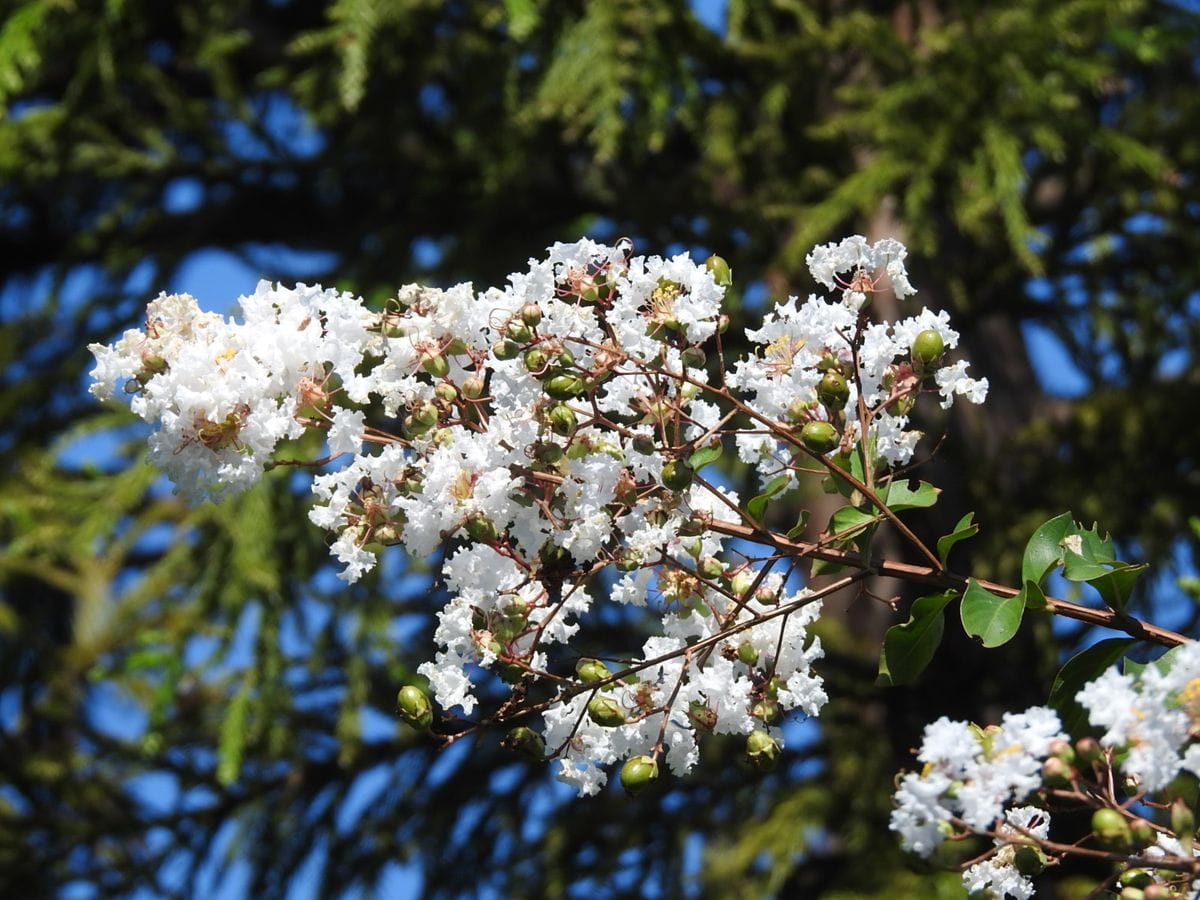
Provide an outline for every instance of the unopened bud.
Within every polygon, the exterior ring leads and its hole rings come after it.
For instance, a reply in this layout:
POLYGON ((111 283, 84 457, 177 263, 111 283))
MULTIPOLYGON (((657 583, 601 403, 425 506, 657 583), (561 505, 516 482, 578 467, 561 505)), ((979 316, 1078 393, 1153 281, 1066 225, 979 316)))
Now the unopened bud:
POLYGON ((778 743, 767 732, 755 730, 748 735, 746 743, 746 758, 749 764, 760 771, 772 771, 777 765, 781 753, 778 743))
POLYGON ((526 726, 520 726, 512 728, 500 744, 504 748, 530 758, 540 760, 545 757, 545 743, 543 737, 532 729, 526 726))
POLYGON ((659 770, 657 762, 654 758, 643 755, 629 758, 622 767, 620 774, 621 783, 624 789, 633 796, 639 794, 652 784, 659 776, 659 770))
POLYGON ((1047 867, 1048 859, 1039 848, 1028 845, 1017 847, 1014 853, 1014 866, 1023 876, 1032 877, 1039 875, 1047 867))
POLYGON ((782 712, 778 703, 772 700, 763 700, 755 703, 751 709, 751 716, 769 725, 778 723, 782 717, 782 712))
POLYGON ((691 485, 694 475, 694 469, 685 459, 671 460, 664 464, 661 475, 663 485, 669 489, 676 492, 684 491, 691 485))
POLYGON ((690 701, 688 715, 689 722, 702 731, 710 733, 714 730, 718 722, 718 716, 716 712, 704 703, 700 701, 690 701))
POLYGON ((587 712, 589 716, 596 724, 606 727, 616 727, 624 724, 626 720, 625 714, 619 702, 613 697, 597 693, 587 704, 587 712))
POLYGON ((474 400, 478 399, 483 395, 486 386, 483 378, 477 375, 472 375, 463 380, 461 387, 463 395, 469 399, 474 400))
POLYGON ((521 321, 525 324, 532 327, 537 325, 541 322, 543 315, 541 308, 536 303, 528 303, 521 307, 519 314, 521 321))
POLYGON ((695 369, 701 369, 706 365, 707 357, 703 350, 698 347, 690 347, 684 349, 681 353, 681 362, 685 367, 695 369))
POLYGON ((844 376, 836 371, 828 371, 817 384, 817 396, 820 401, 831 414, 844 408, 848 400, 850 391, 848 383, 844 376))
POLYGON ((928 371, 934 368, 945 352, 945 343, 943 338, 936 330, 928 329, 919 333, 914 340, 910 350, 914 366, 919 371, 928 371))
POLYGON ((401 718, 412 726, 422 729, 426 729, 432 724, 433 718, 432 706, 425 692, 414 685, 406 685, 400 689, 397 698, 398 711, 401 718))
POLYGON ((1069 786, 1074 773, 1071 766, 1058 757, 1051 756, 1046 759, 1042 767, 1042 780, 1046 786, 1054 788, 1064 788, 1069 786))
POLYGON ((1142 818, 1135 818, 1129 824, 1135 851, 1139 851, 1156 842, 1156 833, 1150 822, 1142 818))
POLYGON ((1093 813, 1091 821, 1092 830, 1095 834, 1097 841, 1103 848, 1115 852, 1126 853, 1132 848, 1132 836, 1128 822, 1125 817, 1114 809, 1106 807, 1102 807, 1093 813))
POLYGON ((815 453, 824 454, 836 448, 840 441, 840 437, 836 429, 831 423, 823 421, 811 421, 803 426, 800 436, 802 441, 807 448, 815 453))
POLYGON ((612 673, 602 661, 592 658, 582 658, 576 664, 575 671, 580 680, 587 684, 594 684, 609 678, 612 673))
POLYGON ((579 397, 587 392, 587 383, 583 378, 577 375, 568 373, 561 373, 547 378, 543 383, 543 388, 550 397, 560 400, 566 400, 579 397))
POLYGON ((1097 740, 1091 737, 1084 737, 1077 741, 1075 748, 1077 757, 1084 765, 1091 765, 1099 762, 1103 757, 1103 750, 1097 740))
POLYGON ((546 415, 547 422, 552 432, 562 437, 569 437, 574 433, 577 427, 577 419, 573 410, 565 404, 559 403, 552 407, 546 415))
POLYGON ((1076 755, 1074 749, 1068 741, 1061 739, 1056 739, 1050 743, 1048 750, 1051 756, 1056 757, 1069 765, 1073 765, 1076 760, 1076 755))
POLYGON ((740 643, 737 649, 737 655, 739 660, 747 666, 754 666, 757 662, 759 658, 759 652, 749 640, 740 643))
POLYGON ((466 520, 464 527, 469 537, 477 543, 493 543, 498 537, 498 531, 495 524, 488 518, 480 514, 475 514, 466 520))
POLYGON ((514 341, 509 339, 504 339, 497 343, 492 350, 494 356, 499 360, 510 360, 515 358, 521 351, 521 345, 514 341))
POLYGON ((727 261, 721 256, 714 254, 707 258, 705 262, 705 266, 712 276, 714 281, 718 286, 729 287, 732 283, 732 279, 731 270, 727 261))
POLYGON ((424 371, 434 377, 439 378, 445 377, 449 371, 449 363, 445 356, 438 352, 423 354, 421 365, 424 371))
POLYGON ((458 397, 458 390, 454 385, 447 382, 442 382, 435 386, 434 392, 436 397, 445 404, 453 404, 458 397))
POLYGON ((506 337, 520 344, 528 344, 533 338, 533 333, 530 327, 523 322, 515 320, 508 324, 505 330, 506 337))

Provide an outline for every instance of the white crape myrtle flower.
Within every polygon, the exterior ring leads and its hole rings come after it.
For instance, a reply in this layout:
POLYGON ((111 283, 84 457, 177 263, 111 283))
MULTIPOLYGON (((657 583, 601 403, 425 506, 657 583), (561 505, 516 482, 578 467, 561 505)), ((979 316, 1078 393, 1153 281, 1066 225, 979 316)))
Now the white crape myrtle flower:
POLYGON ((1019 807, 1006 811, 1004 822, 996 827, 995 845, 998 849, 996 853, 966 869, 963 874, 963 885, 972 896, 978 895, 1017 900, 1027 900, 1036 893, 1032 881, 1018 871, 1014 864, 1016 848, 1031 837, 1046 839, 1049 833, 1050 817, 1045 811, 1034 807, 1019 807))
POLYGON ((1175 650, 1165 671, 1158 665, 1149 665, 1136 677, 1111 668, 1079 692, 1076 700, 1088 711, 1091 724, 1107 730, 1099 740, 1104 747, 1129 748, 1119 764, 1122 772, 1136 777, 1147 792, 1160 790, 1184 767, 1199 774, 1200 752, 1189 744, 1192 731, 1200 721, 1196 702, 1200 697, 1200 643, 1189 643, 1175 650))
POLYGON ((1021 713, 1003 715, 1001 725, 982 729, 944 717, 927 726, 918 758, 924 765, 923 771, 902 776, 896 796, 890 827, 900 835, 903 849, 929 857, 950 832, 950 819, 959 819, 978 832, 988 832, 1002 815, 1008 802, 1022 800, 1041 785, 1041 767, 1054 741, 1066 739, 1057 714, 1047 707, 1034 707, 1021 713))
POLYGON ((856 310, 865 302, 865 289, 874 289, 875 281, 871 276, 878 269, 885 270, 897 298, 902 299, 916 292, 909 282, 904 262, 908 252, 903 244, 893 239, 885 239, 869 245, 861 234, 817 247, 806 256, 806 263, 815 280, 831 290, 842 289, 846 303, 856 310), (840 277, 843 273, 854 273, 849 280, 840 277))

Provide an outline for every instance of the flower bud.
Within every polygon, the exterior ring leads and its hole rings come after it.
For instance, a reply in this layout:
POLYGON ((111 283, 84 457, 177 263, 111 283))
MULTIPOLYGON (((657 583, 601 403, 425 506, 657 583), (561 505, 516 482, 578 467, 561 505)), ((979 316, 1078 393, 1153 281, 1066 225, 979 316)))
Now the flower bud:
POLYGON ((1048 863, 1048 858, 1038 847, 1027 845, 1017 847, 1014 853, 1014 866, 1020 874, 1029 877, 1037 876, 1045 869, 1048 863))
POLYGON ((530 302, 522 306, 519 312, 519 317, 524 324, 532 327, 537 325, 541 322, 543 315, 541 308, 535 303, 530 302))
POLYGON ((1129 824, 1135 851, 1139 851, 1156 842, 1156 833, 1150 822, 1142 818, 1135 818, 1129 824))
POLYGON ((717 578, 724 572, 724 564, 719 560, 714 557, 706 556, 699 561, 698 568, 699 573, 706 578, 712 579, 717 578))
POLYGON ((414 685, 406 685, 399 690, 397 701, 399 716, 406 722, 414 727, 425 729, 429 728, 433 720, 432 706, 425 692, 414 685))
POLYGON ((672 491, 679 492, 686 490, 692 483, 694 475, 694 469, 685 459, 669 460, 663 467, 661 475, 663 485, 672 491))
POLYGON ((439 416, 439 411, 436 405, 431 402, 426 401, 422 401, 412 408, 411 413, 413 420, 420 425, 427 428, 431 427, 437 423, 439 416))
POLYGON ((509 323, 505 330, 506 337, 519 344, 528 344, 533 338, 533 333, 531 328, 523 322, 515 320, 509 323))
POLYGON ((690 701, 687 720, 696 728, 707 733, 712 733, 718 722, 718 716, 716 712, 704 703, 700 701, 690 701))
POLYGON ((1091 826, 1098 843, 1105 849, 1113 852, 1128 853, 1132 846, 1132 835, 1128 822, 1122 814, 1111 808, 1103 807, 1092 813, 1091 826))
POLYGON ((492 350, 494 356, 499 360, 510 360, 515 358, 521 351, 521 346, 513 340, 505 339, 497 343, 492 350))
POLYGON ((803 443, 810 450, 819 454, 824 454, 836 448, 840 442, 840 438, 836 429, 831 423, 822 421, 810 421, 802 428, 800 436, 803 443))
POLYGON ((573 410, 565 404, 559 403, 552 407, 548 412, 546 417, 548 425, 553 433, 562 437, 569 437, 575 432, 577 425, 577 419, 573 410))
POLYGON ((1060 739, 1056 739, 1049 744, 1049 753, 1069 765, 1074 765, 1076 760, 1076 755, 1074 749, 1068 741, 1060 739))
POLYGON ((698 347, 689 346, 681 352, 681 362, 685 367, 695 369, 701 369, 706 365, 707 357, 703 350, 698 347))
POLYGON ((548 361, 548 357, 545 351, 539 346, 534 346, 525 352, 523 359, 524 366, 531 373, 535 375, 545 374, 548 361))
POLYGON ((1143 888, 1144 900, 1170 900, 1179 896, 1166 884, 1152 883, 1143 888))
POLYGON ((526 726, 519 726, 512 728, 501 742, 501 746, 508 750, 536 760, 544 760, 545 752, 545 743, 543 737, 532 729, 526 726))
POLYGON ((445 356, 439 352, 424 353, 421 364, 424 371, 434 377, 439 378, 445 377, 449 371, 449 363, 445 356))
POLYGON ((641 567, 643 561, 641 557, 637 552, 629 550, 625 550, 616 558, 616 566, 619 571, 624 572, 631 572, 636 570, 641 567))
POLYGON ((654 758, 643 755, 629 758, 622 767, 620 774, 621 783, 624 789, 633 796, 639 794, 652 784, 659 776, 659 770, 657 762, 654 758))
POLYGON ((453 404, 458 397, 458 390, 454 385, 447 382, 440 382, 434 389, 435 396, 441 401, 446 404, 453 404))
POLYGON ((1131 868, 1120 874, 1120 883, 1125 887, 1134 887, 1143 889, 1155 882, 1150 872, 1144 869, 1136 868, 1131 868))
POLYGON ((463 395, 470 400, 478 400, 483 394, 486 387, 484 379, 477 375, 472 375, 463 380, 461 387, 463 395))
POLYGON ((755 573, 747 567, 738 572, 731 581, 731 591, 738 599, 742 598, 753 584, 755 580, 755 573))
POLYGON ((766 732, 755 730, 748 735, 746 743, 746 758, 750 765, 759 771, 770 772, 777 766, 781 752, 778 744, 772 736, 766 732))
POLYGON ((777 604, 779 600, 779 596, 776 590, 761 585, 755 592, 755 600, 762 605, 767 606, 773 606, 777 604))
POLYGON ((1046 759, 1042 767, 1042 780, 1046 786, 1054 788, 1065 788, 1070 786, 1074 771, 1071 766, 1058 757, 1052 756, 1046 759))
POLYGON ((706 259, 705 264, 707 269, 711 274, 715 283, 719 286, 728 287, 732 284, 732 279, 731 270, 726 260, 718 255, 714 254, 706 259))
POLYGON ((1135 887, 1124 887, 1118 895, 1118 900, 1146 900, 1146 896, 1143 890, 1135 887))
POLYGON ((737 655, 739 660, 748 666, 753 666, 758 662, 759 656, 759 652, 750 641, 746 640, 741 642, 737 649, 737 655))
POLYGON ((786 681, 777 676, 770 679, 766 687, 766 695, 769 699, 776 700, 780 690, 786 687, 786 681))
POLYGON ((823 406, 831 413, 838 411, 844 408, 848 400, 850 391, 848 383, 844 376, 836 371, 828 371, 817 384, 817 396, 823 406))
POLYGON ((726 333, 731 323, 731 317, 725 314, 722 314, 718 317, 717 326, 718 333, 722 334, 726 333))
POLYGON ((1103 750, 1097 740, 1091 737, 1085 737, 1078 740, 1075 747, 1077 757, 1084 765, 1092 765, 1099 762, 1103 757, 1103 750))
POLYGON ((596 724, 606 727, 616 727, 624 724, 626 720, 625 714, 619 702, 613 697, 597 693, 587 704, 587 712, 589 716, 596 724))
POLYGON ((1184 849, 1186 855, 1191 856, 1193 843, 1196 829, 1195 817, 1191 807, 1184 799, 1180 798, 1173 801, 1170 807, 1170 819, 1171 827, 1184 849))
POLYGON ((492 543, 498 539, 498 531, 495 524, 488 518, 481 514, 474 514, 465 521, 464 528, 471 539, 478 543, 492 543))
POLYGON ((612 673, 602 661, 592 658, 581 658, 577 663, 575 669, 576 675, 586 684, 594 684, 609 678, 612 673))
POLYGON ((944 339, 936 330, 928 329, 919 333, 914 340, 911 347, 911 356, 915 367, 920 371, 927 371, 936 367, 945 351, 944 339))
POLYGON ((578 375, 566 373, 560 373, 547 378, 543 383, 543 388, 550 397, 560 400, 566 400, 576 398, 586 393, 587 389, 587 382, 578 375))
POLYGON ((778 703, 772 700, 762 700, 753 704, 751 711, 751 716, 762 721, 766 724, 770 725, 778 723, 782 717, 782 712, 778 703))

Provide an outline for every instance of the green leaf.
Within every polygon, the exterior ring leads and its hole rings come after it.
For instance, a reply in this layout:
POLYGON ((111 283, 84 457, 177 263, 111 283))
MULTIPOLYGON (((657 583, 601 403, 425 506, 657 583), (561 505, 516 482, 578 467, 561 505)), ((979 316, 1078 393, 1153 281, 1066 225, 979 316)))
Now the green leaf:
POLYGON ((719 442, 708 446, 700 448, 693 452, 688 459, 688 463, 692 467, 694 471, 698 472, 706 466, 716 461, 722 454, 722 448, 719 442))
POLYGON ((885 636, 880 657, 877 685, 893 686, 912 683, 928 665, 940 644, 944 630, 944 607, 959 595, 955 590, 937 594, 924 596, 914 601, 908 622, 890 627, 885 636))
POLYGON ((941 490, 926 482, 920 481, 915 491, 910 486, 911 482, 906 479, 890 482, 883 500, 887 506, 894 511, 916 508, 925 508, 933 506, 937 501, 941 490))
POLYGON ((1072 524, 1071 513, 1066 512, 1043 523, 1032 535, 1026 546, 1022 563, 1022 582, 1032 581, 1039 584, 1050 570, 1062 562, 1062 541, 1072 524))
POLYGON ((977 534, 980 525, 973 523, 974 512, 967 512, 959 521, 952 532, 940 538, 937 543, 937 552, 944 567, 947 563, 948 553, 956 544, 977 534))
POLYGON ((786 536, 793 541, 802 537, 807 528, 810 517, 810 511, 806 509, 802 509, 800 513, 796 524, 788 531, 786 536))
POLYGON ((1024 591, 1012 597, 1003 597, 981 587, 976 580, 970 579, 960 607, 962 624, 968 635, 980 638, 985 648, 992 648, 1002 645, 1012 638, 1018 630, 1024 610, 1026 597, 1024 591))
POLYGON ((790 481, 790 476, 786 474, 781 474, 772 479, 764 488, 762 492, 747 503, 747 511, 754 520, 761 521, 769 500, 784 490, 790 481))
POLYGON ((1162 674, 1168 673, 1173 665, 1177 655, 1184 645, 1180 645, 1169 649, 1158 658, 1147 664, 1126 658, 1122 665, 1123 673, 1139 677, 1148 665, 1153 665, 1162 674))
POLYGON ((222 785, 229 785, 238 779, 243 759, 246 736, 246 722, 250 696, 250 684, 247 678, 230 701, 220 728, 218 751, 217 780, 222 785))
POLYGON ((811 577, 844 571, 847 568, 843 564, 818 558, 813 560, 811 571, 811 577))
POLYGON ((1040 586, 1034 582, 1030 581, 1025 583, 1024 588, 1025 598, 1025 608, 1028 610, 1045 610, 1048 606, 1045 595, 1040 586))
POLYGON ((1136 641, 1131 638, 1114 638, 1100 641, 1078 653, 1065 663, 1058 673, 1051 688, 1048 701, 1049 705, 1058 711, 1066 731, 1073 735, 1081 735, 1088 730, 1088 716, 1086 710, 1075 701, 1075 697, 1085 684, 1095 679, 1120 659, 1136 641))
POLYGON ((838 536, 839 541, 844 541, 861 533, 868 527, 878 520, 878 516, 850 506, 846 506, 836 511, 831 518, 829 529, 830 533, 838 536))

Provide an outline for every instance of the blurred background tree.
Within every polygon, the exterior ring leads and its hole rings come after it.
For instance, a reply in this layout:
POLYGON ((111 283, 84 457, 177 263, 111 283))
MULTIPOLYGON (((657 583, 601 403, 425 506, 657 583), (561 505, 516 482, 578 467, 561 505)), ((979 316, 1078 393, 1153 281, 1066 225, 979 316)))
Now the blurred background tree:
MULTIPOLYGON (((737 768, 738 746, 715 743, 694 775, 635 801, 614 790, 578 803, 541 767, 508 757, 491 735, 443 754, 393 719, 395 690, 427 654, 439 596, 431 565, 392 553, 376 577, 349 588, 334 580, 320 533, 305 521, 305 479, 283 473, 236 500, 187 510, 143 461, 144 434, 127 414, 86 397, 87 345, 136 325, 146 301, 207 247, 235 253, 268 278, 336 283, 381 304, 404 281, 495 283, 554 240, 631 235, 639 252, 722 252, 735 270, 734 321, 754 321, 773 300, 813 289, 802 260, 813 244, 857 232, 906 240, 919 302, 951 311, 974 369, 992 380, 984 412, 924 423, 947 438, 922 472, 947 488, 939 514, 917 524, 929 536, 972 508, 984 530, 955 568, 1012 580, 1025 538, 1043 518, 1067 508, 1114 531, 1124 549, 1158 566, 1136 611, 1195 634, 1196 605, 1174 580, 1191 572, 1196 540, 1200 314, 1200 15, 1192 3, 1115 0, 844 2, 721 0, 335 0, 45 0, 0 3, 0 770, 0 891, 10 896, 417 895, 958 896, 958 877, 911 874, 886 828, 891 779, 926 723, 943 714, 986 720, 1043 699, 1057 663, 1091 634, 1042 622, 1028 625, 1023 640, 986 655, 953 633, 919 686, 888 690, 872 686, 881 629, 903 618, 862 600, 832 605, 823 630, 830 704, 818 723, 794 723, 785 766, 765 779, 737 768)), ((1076 896, 1083 872, 1046 875, 1044 896, 1076 896)), ((644 625, 615 615, 594 623, 615 633, 644 625)))

